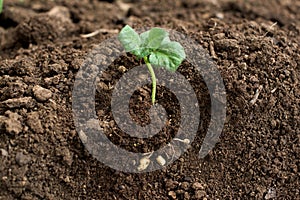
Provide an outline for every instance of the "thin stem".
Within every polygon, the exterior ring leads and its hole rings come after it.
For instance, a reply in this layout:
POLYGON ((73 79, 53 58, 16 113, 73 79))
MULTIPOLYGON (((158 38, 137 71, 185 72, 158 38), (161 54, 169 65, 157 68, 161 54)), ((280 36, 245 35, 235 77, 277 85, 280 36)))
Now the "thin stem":
POLYGON ((3 0, 0 0, 0 15, 2 13, 3 7, 3 0))
POLYGON ((152 83, 152 96, 151 94, 152 100, 152 101, 153 106, 155 102, 156 90, 156 77, 153 69, 149 61, 148 60, 147 55, 146 57, 145 55, 144 60, 151 75, 152 83))

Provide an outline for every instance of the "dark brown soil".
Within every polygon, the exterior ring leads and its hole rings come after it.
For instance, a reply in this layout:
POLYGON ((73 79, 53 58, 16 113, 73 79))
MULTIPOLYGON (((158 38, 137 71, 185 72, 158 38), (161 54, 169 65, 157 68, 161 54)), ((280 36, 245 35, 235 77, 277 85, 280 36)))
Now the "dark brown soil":
MULTIPOLYGON (((72 1, 62 0, 53 1, 23 0, 4 1, 4 9, 0 17, 0 178, 0 200, 21 199, 178 199, 300 199, 300 12, 300 0, 283 0, 249 1, 235 0, 182 0, 152 1, 140 0, 101 1, 93 0, 72 1), (162 170, 141 174, 119 172, 106 166, 91 156, 82 143, 75 129, 72 111, 72 90, 76 75, 88 53, 97 45, 106 39, 115 35, 126 23, 136 28, 158 26, 179 31, 195 39, 213 58, 224 80, 227 96, 227 116, 220 140, 212 151, 203 159, 198 159, 198 153, 210 119, 209 106, 209 97, 206 86, 199 74, 193 74, 193 69, 187 62, 183 63, 179 70, 185 77, 191 77, 191 82, 200 101, 201 118, 203 123, 191 148, 176 161, 162 170), (90 33, 98 29, 103 29, 100 33, 92 37, 84 38, 80 35, 90 33)), ((100 120, 105 120, 109 125, 106 133, 113 143, 134 152, 148 152, 168 143, 176 133, 180 119, 177 100, 171 92, 160 86, 158 90, 158 101, 165 106, 170 118, 174 118, 174 122, 167 127, 158 135, 150 140, 135 139, 117 130, 109 110, 109 104, 111 92, 110 86, 123 74, 116 67, 125 66, 127 70, 139 64, 128 54, 115 61, 108 74, 102 81, 101 89, 96 96, 97 101, 96 110, 100 120)), ((133 93, 131 101, 131 115, 140 124, 149 123, 150 93, 150 84, 133 93)))

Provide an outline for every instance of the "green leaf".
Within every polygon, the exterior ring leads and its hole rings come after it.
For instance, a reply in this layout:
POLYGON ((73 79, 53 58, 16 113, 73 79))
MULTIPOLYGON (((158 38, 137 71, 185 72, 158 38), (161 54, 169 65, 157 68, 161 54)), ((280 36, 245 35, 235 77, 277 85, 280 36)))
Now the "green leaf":
POLYGON ((144 47, 146 47, 146 45, 148 42, 149 34, 150 30, 147 31, 140 34, 141 41, 144 47))
POLYGON ((162 42, 165 38, 168 38, 168 33, 164 30, 160 28, 152 28, 152 29, 141 34, 140 37, 142 41, 144 49, 145 48, 146 48, 154 50, 160 47, 162 42))
POLYGON ((171 71, 176 71, 179 66, 186 57, 183 47, 177 42, 173 42, 169 40, 168 32, 163 29, 159 28, 154 28, 141 34, 136 33, 130 26, 126 25, 121 31, 118 38, 124 47, 127 52, 130 52, 135 55, 139 58, 149 57, 149 62, 154 65, 164 67, 171 71))
POLYGON ((164 39, 161 43, 161 45, 163 45, 171 42, 169 37, 168 37, 164 38, 164 39))
POLYGON ((179 66, 186 57, 186 55, 184 51, 184 48, 177 42, 169 42, 169 40, 166 40, 159 48, 151 53, 149 57, 149 62, 154 65, 158 66, 163 67, 171 71, 176 71, 179 66))
POLYGON ((130 52, 136 55, 137 53, 138 55, 140 51, 141 41, 139 34, 132 29, 129 25, 126 25, 121 31, 118 36, 119 41, 120 41, 124 48, 126 52, 130 52))

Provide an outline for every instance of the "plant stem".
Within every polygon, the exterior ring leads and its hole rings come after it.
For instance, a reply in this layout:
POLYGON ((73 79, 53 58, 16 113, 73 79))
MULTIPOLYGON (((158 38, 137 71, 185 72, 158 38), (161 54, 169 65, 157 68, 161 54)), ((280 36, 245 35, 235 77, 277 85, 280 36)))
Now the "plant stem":
POLYGON ((0 14, 1 14, 3 7, 3 0, 0 0, 0 14))
POLYGON ((148 62, 148 57, 146 56, 145 55, 144 60, 151 75, 152 83, 152 96, 151 94, 152 101, 153 106, 155 102, 156 90, 156 77, 153 69, 149 61, 148 62))

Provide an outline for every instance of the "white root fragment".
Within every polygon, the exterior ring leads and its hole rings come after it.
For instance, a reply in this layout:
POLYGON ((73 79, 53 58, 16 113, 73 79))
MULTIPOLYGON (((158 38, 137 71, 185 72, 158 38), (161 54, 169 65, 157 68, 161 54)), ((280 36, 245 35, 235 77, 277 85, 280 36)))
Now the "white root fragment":
POLYGON ((87 38, 95 36, 100 33, 117 33, 120 31, 116 29, 99 29, 93 32, 88 34, 81 34, 80 36, 83 38, 87 38))
POLYGON ((139 170, 137 171, 142 171, 146 169, 149 165, 150 163, 150 159, 147 157, 149 156, 145 157, 142 157, 144 158, 140 159, 139 163, 140 161, 140 163, 137 169, 139 170))
POLYGON ((214 49, 214 45, 213 41, 210 41, 209 46, 209 48, 212 58, 217 59, 217 56, 214 49))
POLYGON ((251 105, 254 105, 256 102, 263 87, 261 84, 258 89, 257 89, 255 94, 253 98, 250 102, 251 105))
POLYGON ((86 134, 81 130, 79 132, 79 136, 82 141, 83 144, 86 144, 88 139, 86 134))
POLYGON ((178 138, 174 138, 174 140, 185 143, 186 144, 190 144, 190 140, 186 138, 187 139, 183 139, 183 140, 178 138))
POLYGON ((273 88, 275 89, 271 90, 271 93, 274 93, 277 89, 278 88, 273 88))
POLYGON ((162 166, 164 166, 166 164, 166 160, 161 156, 159 155, 156 159, 157 162, 162 166))
POLYGON ((263 35, 263 37, 268 36, 266 35, 270 32, 268 31, 272 31, 274 28, 276 24, 277 26, 277 22, 273 23, 269 28, 268 26, 269 30, 263 35))

